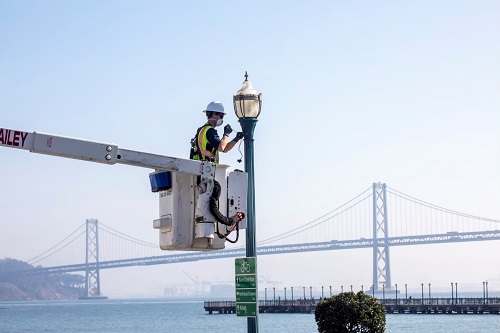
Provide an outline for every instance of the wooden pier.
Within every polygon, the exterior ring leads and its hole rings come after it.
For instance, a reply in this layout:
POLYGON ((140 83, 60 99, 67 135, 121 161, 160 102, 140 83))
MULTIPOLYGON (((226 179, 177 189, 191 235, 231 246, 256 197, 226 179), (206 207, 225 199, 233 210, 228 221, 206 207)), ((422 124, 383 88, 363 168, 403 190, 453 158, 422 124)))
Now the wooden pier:
MULTIPOLYGON (((452 298, 396 299, 379 299, 379 303, 385 306, 386 313, 391 314, 500 314, 500 297, 494 298, 452 298)), ((259 313, 310 313, 314 312, 316 305, 320 300, 310 299, 299 299, 295 300, 259 300, 259 313)), ((204 309, 210 314, 216 313, 223 314, 230 314, 236 312, 236 301, 204 301, 204 309)))

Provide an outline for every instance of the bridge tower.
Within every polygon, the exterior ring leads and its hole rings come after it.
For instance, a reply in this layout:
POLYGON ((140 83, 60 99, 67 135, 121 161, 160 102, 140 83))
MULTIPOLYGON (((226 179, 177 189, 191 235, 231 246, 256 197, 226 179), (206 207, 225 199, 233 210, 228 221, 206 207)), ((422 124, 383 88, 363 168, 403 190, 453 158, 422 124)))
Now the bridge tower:
POLYGON ((384 285, 386 290, 391 290, 391 284, 390 259, 388 239, 389 235, 387 209, 386 184, 377 183, 373 183, 373 285, 376 292, 380 291, 384 285))
POLYGON ((99 268, 99 258, 98 225, 98 219, 86 219, 86 266, 85 289, 85 296, 82 298, 92 298, 101 297, 100 289, 99 268))

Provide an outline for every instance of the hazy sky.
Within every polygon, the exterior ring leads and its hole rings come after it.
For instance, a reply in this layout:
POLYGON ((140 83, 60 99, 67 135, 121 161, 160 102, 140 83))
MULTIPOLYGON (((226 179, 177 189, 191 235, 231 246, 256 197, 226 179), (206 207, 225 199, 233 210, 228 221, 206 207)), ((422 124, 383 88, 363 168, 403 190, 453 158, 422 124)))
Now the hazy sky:
MULTIPOLYGON (((500 2, 492 0, 462 1, 249 1, 6 1, 0 1, 0 127, 43 132, 114 143, 123 148, 187 158, 190 139, 205 119, 202 111, 211 100, 221 100, 228 113, 226 123, 239 127, 232 109, 232 96, 240 87, 247 70, 254 87, 263 94, 263 108, 255 133, 257 239, 264 239, 299 226, 330 211, 379 181, 407 194, 444 207, 479 216, 500 219, 500 2)), ((151 223, 158 215, 157 196, 150 193, 147 169, 88 163, 2 148, 0 158, 0 256, 26 260, 50 248, 90 217, 127 234, 154 243, 158 236, 151 223)), ((393 248, 392 253, 392 280, 397 283, 448 285, 450 281, 479 286, 487 278, 492 288, 500 289, 500 269, 497 258, 500 242, 468 244, 393 248)), ((260 257, 259 273, 285 286, 372 285, 371 249, 260 257)), ((101 271, 101 289, 110 295, 154 294, 164 286, 187 280, 183 270, 206 281, 232 281, 233 259, 206 262, 101 271)), ((238 168, 239 153, 236 149, 222 156, 222 162, 238 168)))

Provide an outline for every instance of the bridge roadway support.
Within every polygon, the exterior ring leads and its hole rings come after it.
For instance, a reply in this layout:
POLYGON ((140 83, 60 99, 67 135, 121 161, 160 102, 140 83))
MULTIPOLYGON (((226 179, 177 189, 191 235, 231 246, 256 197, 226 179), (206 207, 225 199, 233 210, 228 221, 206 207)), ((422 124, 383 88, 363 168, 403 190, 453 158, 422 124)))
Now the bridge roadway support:
POLYGON ((387 208, 386 185, 385 183, 373 183, 373 265, 373 287, 375 292, 380 292, 381 288, 388 291, 392 290, 390 264, 388 221, 387 208))
POLYGON ((85 270, 86 274, 85 279, 85 295, 78 299, 105 299, 106 297, 101 295, 100 289, 99 268, 99 262, 98 219, 86 219, 86 259, 85 270))

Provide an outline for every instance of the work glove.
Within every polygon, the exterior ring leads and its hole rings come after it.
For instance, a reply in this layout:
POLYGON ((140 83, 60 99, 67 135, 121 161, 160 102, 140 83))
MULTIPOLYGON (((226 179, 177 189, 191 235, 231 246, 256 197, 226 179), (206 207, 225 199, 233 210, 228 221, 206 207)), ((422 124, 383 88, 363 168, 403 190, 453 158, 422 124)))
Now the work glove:
POLYGON ((232 129, 230 125, 228 123, 224 128, 224 135, 228 136, 228 135, 232 133, 233 130, 232 129))
POLYGON ((235 139, 237 141, 241 140, 244 136, 244 133, 242 132, 237 132, 235 139))

